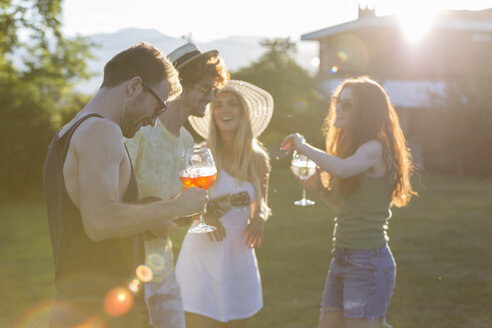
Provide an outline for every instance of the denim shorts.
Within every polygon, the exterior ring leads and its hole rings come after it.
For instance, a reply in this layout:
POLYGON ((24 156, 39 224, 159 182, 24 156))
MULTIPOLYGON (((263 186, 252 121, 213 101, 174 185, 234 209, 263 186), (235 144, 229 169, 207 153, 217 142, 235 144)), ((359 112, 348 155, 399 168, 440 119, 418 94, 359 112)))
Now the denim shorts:
POLYGON ((345 318, 365 318, 369 319, 384 318, 392 295, 396 276, 396 265, 389 247, 386 245, 378 249, 366 250, 336 248, 332 249, 332 257, 321 304, 322 310, 343 311, 345 318))

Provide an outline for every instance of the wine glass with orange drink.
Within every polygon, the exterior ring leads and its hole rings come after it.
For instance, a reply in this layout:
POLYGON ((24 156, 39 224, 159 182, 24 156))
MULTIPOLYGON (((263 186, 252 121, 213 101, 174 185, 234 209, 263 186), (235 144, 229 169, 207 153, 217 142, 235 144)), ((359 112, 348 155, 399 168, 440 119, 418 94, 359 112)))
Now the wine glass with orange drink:
MULTIPOLYGON (((194 147, 186 150, 182 155, 180 165, 180 177, 181 181, 186 188, 193 187, 201 188, 207 190, 214 182, 217 175, 217 170, 210 149, 203 147, 194 147)), ((216 230, 216 227, 205 224, 202 214, 200 216, 200 223, 194 227, 192 226, 189 230, 190 233, 204 233, 216 230)))

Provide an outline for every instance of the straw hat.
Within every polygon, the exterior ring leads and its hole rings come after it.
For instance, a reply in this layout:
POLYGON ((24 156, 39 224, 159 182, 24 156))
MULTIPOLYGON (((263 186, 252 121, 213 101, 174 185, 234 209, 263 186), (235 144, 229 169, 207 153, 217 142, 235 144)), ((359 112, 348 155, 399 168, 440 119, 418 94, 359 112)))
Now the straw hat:
POLYGON ((167 57, 173 64, 176 69, 180 69, 185 65, 193 61, 194 60, 204 56, 211 57, 215 57, 219 54, 217 50, 213 50, 202 53, 199 49, 197 45, 193 43, 188 43, 171 52, 167 57))
MULTIPOLYGON (((258 137, 265 129, 272 118, 274 103, 272 96, 266 91, 248 82, 236 80, 229 80, 225 86, 217 91, 217 95, 226 91, 233 92, 241 98, 248 107, 243 109, 246 110, 249 115, 251 123, 253 137, 258 137)), ((209 103, 206 108, 204 117, 200 117, 190 116, 188 119, 191 125, 198 134, 207 140, 211 117, 211 103, 209 103)))

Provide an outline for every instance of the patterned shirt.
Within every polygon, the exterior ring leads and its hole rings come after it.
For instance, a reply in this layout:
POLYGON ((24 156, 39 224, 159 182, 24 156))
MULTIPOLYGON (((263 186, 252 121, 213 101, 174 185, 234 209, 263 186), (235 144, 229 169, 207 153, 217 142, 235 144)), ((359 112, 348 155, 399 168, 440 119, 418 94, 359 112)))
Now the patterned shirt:
MULTIPOLYGON (((181 192, 182 184, 179 178, 179 169, 181 156, 185 149, 193 147, 194 141, 190 133, 183 127, 181 127, 179 137, 174 136, 167 129, 158 118, 156 128, 146 127, 139 130, 134 138, 125 140, 134 168, 140 194, 142 198, 149 196, 154 196, 164 199, 171 199, 181 192)), ((145 242, 146 260, 147 264, 153 271, 153 282, 162 282, 173 270, 173 260, 172 244, 169 238, 156 238, 145 242)))

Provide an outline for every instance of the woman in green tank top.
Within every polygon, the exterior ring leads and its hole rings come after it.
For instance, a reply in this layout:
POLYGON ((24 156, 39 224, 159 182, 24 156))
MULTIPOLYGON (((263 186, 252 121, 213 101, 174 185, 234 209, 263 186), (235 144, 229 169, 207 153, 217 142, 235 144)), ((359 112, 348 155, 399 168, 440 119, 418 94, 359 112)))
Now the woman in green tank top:
POLYGON ((317 173, 304 182, 306 188, 317 193, 331 206, 338 210, 333 233, 333 254, 323 296, 318 328, 342 328, 379 327, 385 323, 385 315, 393 290, 396 273, 396 266, 388 244, 387 221, 391 216, 390 206, 402 207, 406 205, 414 194, 410 182, 412 160, 397 115, 381 85, 365 76, 346 80, 337 87, 332 98, 331 107, 323 128, 326 138, 326 152, 312 146, 298 133, 289 135, 283 140, 281 148, 287 151, 295 150, 313 160, 319 167, 317 173))

